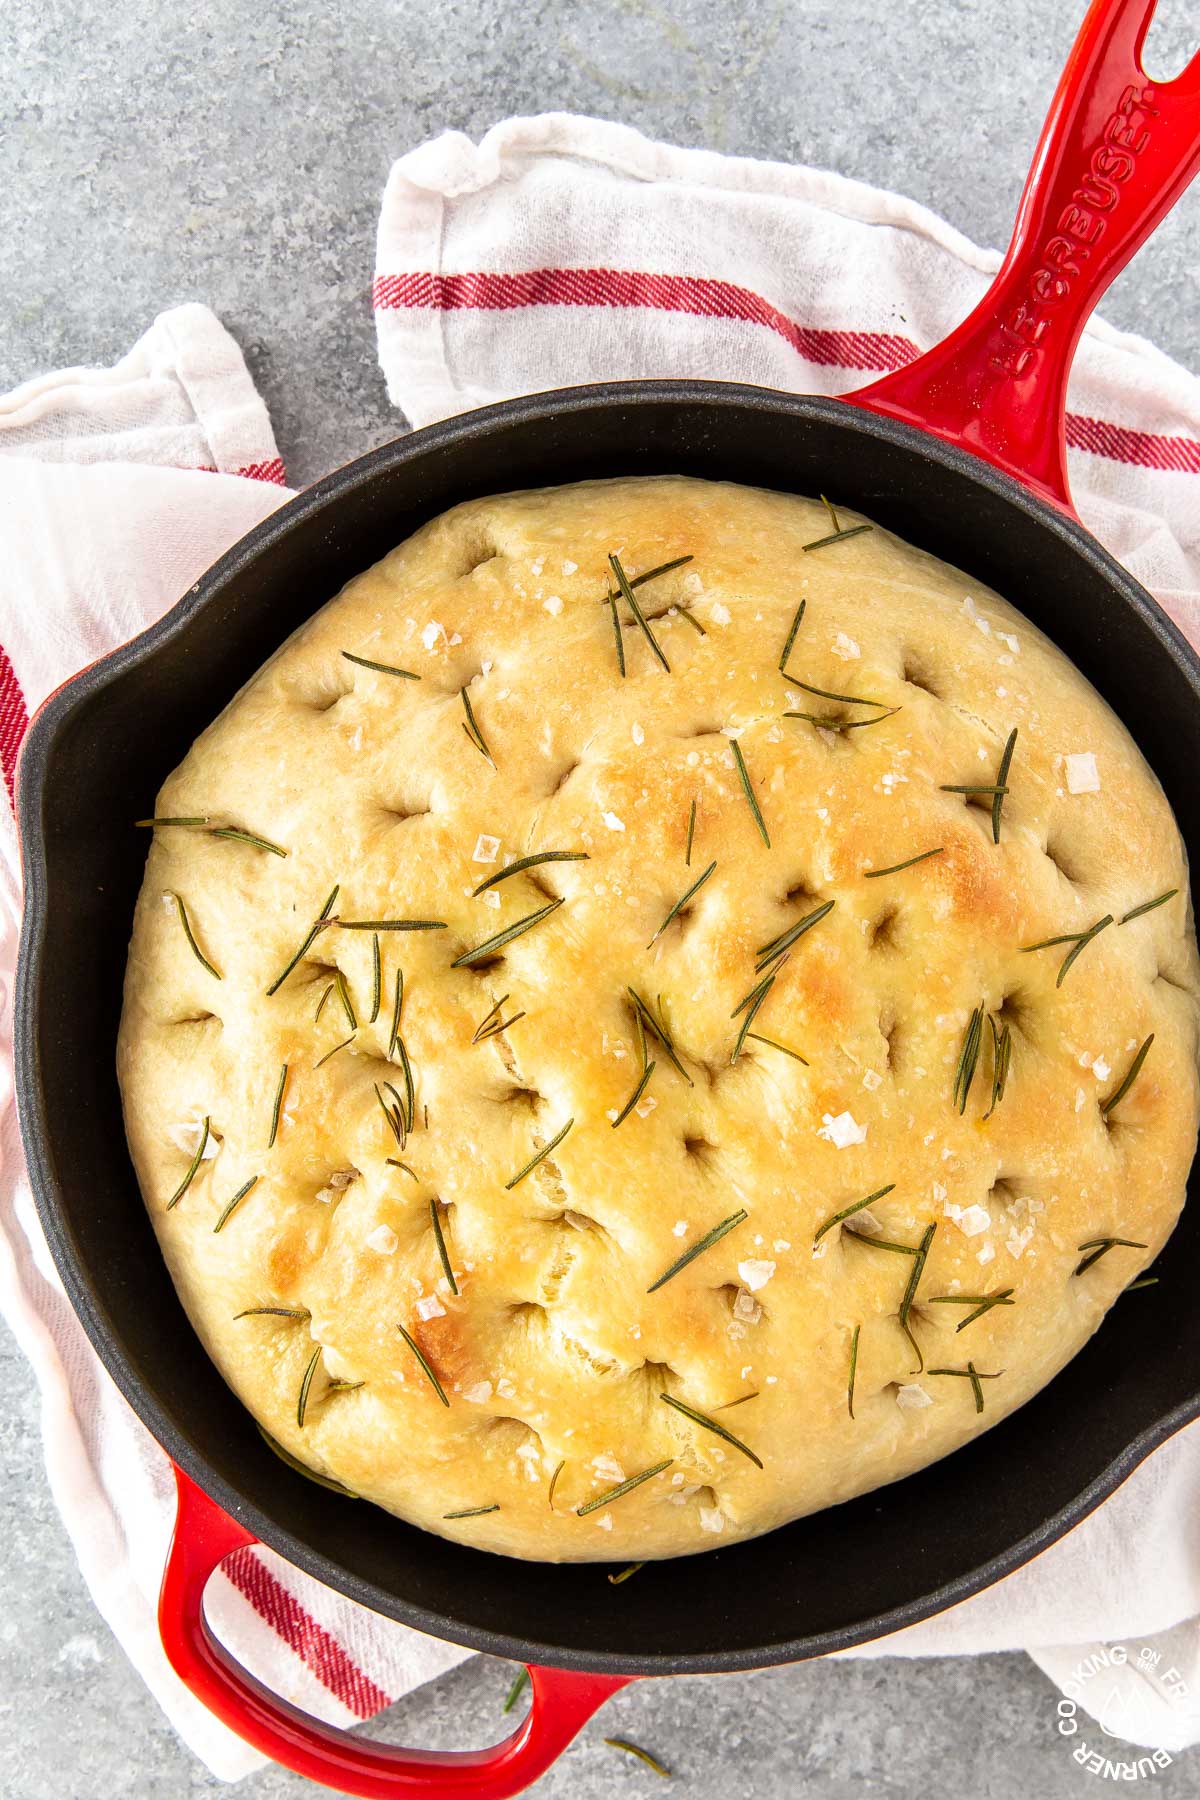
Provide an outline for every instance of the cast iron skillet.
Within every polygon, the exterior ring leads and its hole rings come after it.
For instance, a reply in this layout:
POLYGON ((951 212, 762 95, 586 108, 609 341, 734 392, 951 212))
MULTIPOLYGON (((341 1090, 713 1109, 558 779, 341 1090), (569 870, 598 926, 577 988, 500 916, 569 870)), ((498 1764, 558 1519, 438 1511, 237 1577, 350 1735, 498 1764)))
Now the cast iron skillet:
MULTIPOLYGON (((1013 1570, 1081 1519, 1167 1436, 1200 1413, 1200 1317, 1185 1281, 1164 1281, 1153 1304, 1120 1302, 1093 1341, 1020 1415, 903 1483, 701 1559, 648 1565, 633 1588, 612 1588, 596 1565, 538 1565, 489 1556, 413 1529, 283 1471, 198 1345, 167 1278, 126 1151, 113 1064, 124 960, 143 857, 130 828, 200 730, 297 623, 424 521, 466 497, 590 477, 674 472, 835 496, 1000 591, 1055 639, 1130 726, 1164 785, 1195 863, 1200 845, 1200 663, 1149 597, 1087 534, 1072 513, 1065 476, 1063 400, 1071 354, 1090 308, 1200 167, 1200 57, 1170 85, 1151 84, 1139 63, 1153 0, 1095 0, 1058 89, 1021 204, 1013 245, 989 295, 943 346, 844 403, 708 382, 642 382, 566 390, 489 408, 399 440, 333 474, 254 529, 159 624, 52 696, 30 728, 18 792, 27 895, 17 998, 17 1080, 21 1119, 39 1211, 69 1295, 107 1369, 179 1469, 180 1511, 160 1617, 174 1667, 217 1714, 274 1758, 350 1794, 514 1794, 543 1770, 605 1696, 636 1675, 740 1669, 801 1659, 862 1642, 936 1612, 1013 1570), (313 1724, 256 1685, 211 1638, 201 1616, 204 1581, 222 1555, 257 1538, 357 1602, 448 1639, 536 1663, 531 1718, 495 1750, 439 1756, 369 1745, 313 1724)), ((1177 1268, 1200 1258, 1200 1207, 1192 1202, 1166 1253, 1177 1268)))

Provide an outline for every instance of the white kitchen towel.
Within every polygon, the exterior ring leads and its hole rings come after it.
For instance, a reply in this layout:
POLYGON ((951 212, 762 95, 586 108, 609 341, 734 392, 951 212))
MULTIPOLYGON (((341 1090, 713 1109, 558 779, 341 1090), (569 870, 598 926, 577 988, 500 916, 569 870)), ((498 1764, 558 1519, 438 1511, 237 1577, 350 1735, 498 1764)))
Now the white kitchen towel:
MULTIPOLYGON (((966 311, 997 261, 911 202, 830 175, 655 145, 619 125, 555 116, 498 125, 479 146, 451 133, 399 160, 383 201, 375 291, 381 358, 393 400, 417 424, 514 392, 625 375, 701 375, 808 391, 842 391, 925 348, 966 311)), ((27 711, 73 671, 161 614, 219 552, 287 496, 269 424, 236 347, 204 307, 168 312, 115 369, 48 376, 0 403, 0 765, 8 782, 27 711)), ((1200 1738, 1200 1712, 1179 1688, 1196 1671, 1200 1594, 1200 1431, 1188 1430, 1143 1466, 1104 1508, 1036 1562, 961 1607, 858 1653, 910 1655, 1029 1648, 1054 1678, 1131 1742, 1174 1747, 1200 1738), (1079 1677, 1083 1658, 1113 1677, 1079 1677), (1117 1639, 1129 1658, 1098 1653, 1117 1639)), ((98 1605, 178 1729, 215 1772, 233 1778, 260 1762, 190 1700, 165 1666, 152 1615, 172 1511, 168 1468, 92 1356, 56 1281, 32 1208, 11 1109, 11 988, 19 898, 14 832, 0 821, 0 973, 5 999, 0 1057, 0 1300, 41 1381, 51 1484, 98 1605)), ((1150 346, 1098 324, 1086 333, 1071 402, 1072 482, 1082 515, 1190 631, 1200 621, 1200 384, 1150 346)), ((240 1551, 210 1588, 213 1619, 236 1653, 267 1682, 322 1717, 348 1723, 449 1666, 463 1653, 356 1610, 262 1551, 240 1551)))

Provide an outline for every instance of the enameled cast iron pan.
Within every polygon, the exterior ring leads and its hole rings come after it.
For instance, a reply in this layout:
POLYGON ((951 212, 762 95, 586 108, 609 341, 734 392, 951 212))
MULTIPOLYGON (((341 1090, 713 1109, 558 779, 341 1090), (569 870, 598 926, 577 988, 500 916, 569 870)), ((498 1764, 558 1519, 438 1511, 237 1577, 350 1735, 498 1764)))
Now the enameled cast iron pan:
MULTIPOLYGON (((1095 0, 1059 86, 1022 202, 1012 248, 988 296, 943 346, 844 403, 715 383, 643 382, 564 390, 490 408, 400 439, 330 476, 249 533, 159 624, 51 697, 27 735, 18 793, 27 892, 17 999, 17 1083, 22 1126, 40 1214, 69 1295, 107 1369, 179 1469, 180 1513, 160 1610, 164 1642, 177 1671, 220 1717, 277 1760, 353 1795, 516 1793, 544 1769, 604 1697, 633 1676, 740 1669, 797 1660, 865 1641, 938 1611, 1013 1570, 1080 1520, 1164 1438, 1200 1413, 1200 1316, 1188 1281, 1165 1278, 1154 1299, 1120 1302, 1091 1343, 1018 1415, 906 1481, 745 1544, 645 1567, 632 1588, 612 1588, 597 1565, 537 1565, 475 1552, 338 1497, 283 1469, 199 1346, 168 1280, 127 1153, 113 1063, 123 969, 144 854, 130 828, 194 738, 293 628, 424 521, 469 496, 592 477, 673 472, 834 496, 998 590, 1054 638, 1128 724, 1165 788, 1196 866, 1200 859, 1200 663, 1147 594, 1087 535, 1071 509, 1064 465, 1064 388, 1074 346, 1095 301, 1200 167, 1200 56, 1171 84, 1150 83, 1139 60, 1154 0, 1095 0), (256 1686, 210 1638, 201 1616, 204 1581, 222 1555, 254 1538, 367 1607, 445 1638, 536 1664, 532 1715, 503 1746, 445 1756, 384 1748, 319 1727, 256 1686)), ((1200 1210, 1194 1195, 1163 1257, 1168 1275, 1200 1260, 1200 1210)))

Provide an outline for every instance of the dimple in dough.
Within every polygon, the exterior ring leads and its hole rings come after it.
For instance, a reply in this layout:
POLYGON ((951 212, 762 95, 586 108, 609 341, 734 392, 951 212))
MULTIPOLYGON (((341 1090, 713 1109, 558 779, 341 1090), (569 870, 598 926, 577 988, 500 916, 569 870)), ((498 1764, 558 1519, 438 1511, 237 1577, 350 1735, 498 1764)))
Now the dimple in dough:
POLYGON ((471 502, 430 523, 316 613, 233 700, 162 786, 156 813, 236 826, 286 848, 286 857, 192 827, 154 830, 128 963, 118 1062, 132 1159, 168 1266, 194 1327, 230 1386, 283 1449, 322 1475, 430 1530, 506 1555, 552 1560, 668 1557, 716 1547, 904 1476, 1002 1419, 1055 1375, 1163 1243, 1181 1208, 1197 1130, 1197 961, 1181 839, 1162 791, 1123 726, 1061 652, 991 591, 876 527, 806 552, 831 526, 819 502, 730 485, 666 478, 598 482, 471 502), (692 559, 635 590, 668 672, 622 599, 620 675, 609 604, 610 552, 631 576, 681 556, 692 559), (833 906, 792 943, 732 1060, 766 947, 828 901, 833 906), (977 1073, 960 1114, 953 1091, 965 1034, 983 1005, 977 1073), (943 789, 993 784, 1011 730, 1018 732, 995 844, 990 796, 943 789), (643 1075, 630 989, 663 1027, 642 1031, 653 1072, 635 1106, 614 1126, 643 1075), (556 900, 563 903, 482 962, 454 960, 556 900), (1068 945, 1022 950, 1111 916, 1055 986, 1068 945), (549 849, 587 858, 543 863, 476 894, 507 862, 549 849), (379 998, 369 920, 443 920, 443 930, 379 932, 379 998), (992 1019, 1012 1047, 1006 1089, 994 1107, 992 1019), (336 884, 331 919, 271 995, 336 884), (1093 756, 1098 784, 1072 793, 1067 758, 1093 756), (1150 1033, 1155 1040, 1125 1098, 1102 1111, 1150 1033), (746 1215, 657 1288, 681 1255, 738 1213, 746 1215), (828 1217, 886 1186, 886 1195, 813 1241, 828 1217), (400 1035, 413 1077, 411 1112, 393 1016, 402 971, 400 1035), (208 1118, 208 1152, 169 1211, 208 1118), (1126 1238, 1083 1270, 1081 1244, 1126 1238), (602 1505, 589 1504, 659 1463, 664 1469, 602 1505), (1125 924, 1123 914, 1174 887, 1177 896, 1125 924), (757 1459, 662 1397, 719 1423, 757 1459), (779 656, 801 601, 806 602, 784 674, 779 656), (714 870, 663 930, 664 918, 711 863, 714 870), (411 671, 416 681, 351 662, 343 653, 411 671), (916 1247, 936 1227, 905 1307, 916 1247), (174 895, 217 979, 190 948, 174 895), (457 1292, 442 1272, 433 1202, 457 1292), (969 1299, 1012 1291, 977 1317, 969 1299))

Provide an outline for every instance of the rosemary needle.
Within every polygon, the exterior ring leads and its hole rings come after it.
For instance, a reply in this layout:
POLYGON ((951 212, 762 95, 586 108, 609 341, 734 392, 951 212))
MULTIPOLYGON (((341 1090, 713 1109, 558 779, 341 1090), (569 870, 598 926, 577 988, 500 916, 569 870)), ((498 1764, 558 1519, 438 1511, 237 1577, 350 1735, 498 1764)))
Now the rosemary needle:
POLYGON ((165 1210, 172 1210, 183 1197, 198 1172, 210 1134, 210 1116, 205 1115, 199 1143, 185 1174, 166 1206, 165 1210))
POLYGON ((656 1068, 656 1062, 649 1062, 643 1069, 639 1079, 631 1095, 616 1117, 611 1122, 612 1128, 616 1129, 636 1106, 643 1094, 656 1068))
POLYGON ((337 919, 335 922, 340 929, 378 932, 387 931, 422 932, 448 928, 445 921, 418 919, 375 919, 353 920, 337 919))
POLYGON ((202 951, 195 937, 184 901, 178 893, 171 893, 170 897, 174 900, 180 921, 189 946, 196 958, 207 972, 219 980, 223 979, 221 973, 202 951))
POLYGON ((670 664, 642 612, 633 589, 617 556, 610 553, 608 560, 619 589, 655 656, 666 673, 670 673, 670 664))
POLYGON ((1091 1253, 1082 1259, 1073 1272, 1077 1277, 1096 1263, 1114 1247, 1124 1247, 1144 1249, 1149 1246, 1142 1242, 1115 1237, 1105 1237, 1085 1241, 1077 1246, 1078 1251, 1087 1251, 1091 1253))
POLYGON ((355 1034, 351 1033, 348 1037, 340 1042, 322 1056, 314 1065, 314 1069, 319 1069, 334 1056, 354 1042, 355 1034))
POLYGON ((691 802, 687 832, 685 855, 685 866, 690 867, 692 849, 693 845, 697 810, 697 803, 694 797, 691 802))
POLYGON ((274 1099, 268 1144, 268 1148, 272 1148, 276 1141, 282 1109, 283 1100, 288 1074, 288 1065, 285 1061, 281 1067, 278 1083, 274 1099))
POLYGON ((394 988, 394 1000, 388 1051, 388 1061, 392 1059, 399 1040, 404 989, 404 977, 402 969, 396 969, 394 988))
POLYGON ((852 696, 842 693, 822 689, 789 676, 794 686, 815 696, 850 705, 869 706, 887 710, 887 703, 860 696, 852 696))
POLYGON ((836 530, 818 539, 802 545, 801 549, 806 552, 848 539, 873 529, 871 524, 861 524, 848 528, 836 530))
POLYGON ((1154 898, 1135 907, 1125 913, 1117 923, 1122 925, 1155 909, 1166 903, 1178 893, 1178 888, 1172 888, 1154 898))
POLYGON ((389 1105, 379 1084, 375 1082, 374 1089, 380 1107, 399 1148, 405 1149, 409 1129, 404 1109, 395 1090, 390 1083, 386 1084, 394 1097, 394 1104, 389 1105))
POLYGON ((1012 1049, 1012 1035, 1010 1026, 1006 1024, 998 1029, 994 1015, 988 1014, 988 1020, 991 1036, 993 1059, 993 1079, 991 1103, 983 1116, 984 1120, 989 1119, 996 1107, 1003 1098, 1010 1068, 1012 1049))
POLYGON ((747 1031, 746 1036, 746 1041, 753 1041, 774 1049, 799 1062, 806 1067, 811 1066, 808 1060, 800 1052, 778 1041, 756 1033, 747 1031))
POLYGON ((665 1393, 660 1393, 659 1399, 696 1424, 711 1432, 741 1452, 761 1470, 764 1466, 760 1458, 741 1440, 710 1416, 665 1393))
POLYGON ((814 1247, 829 1230, 839 1223, 864 1209, 875 1201, 881 1199, 894 1190, 896 1183, 889 1183, 878 1190, 842 1209, 826 1219, 816 1232, 813 1239, 814 1247))
POLYGON ((349 1029, 352 1033, 356 1031, 358 1027, 357 1017, 350 994, 348 985, 344 972, 338 967, 334 977, 334 985, 344 1012, 349 1029))
POLYGON ((853 1333, 851 1342, 847 1397, 848 1403, 848 1411, 850 1418, 854 1420, 854 1393, 861 1323, 856 1323, 853 1333))
POLYGON ((634 1006, 635 1024, 639 1037, 640 1059, 644 1069, 647 1059, 645 1044, 645 1031, 647 1027, 661 1045, 664 1052, 674 1068, 691 1087, 694 1083, 681 1062, 664 1019, 660 1016, 656 1018, 640 995, 630 987, 627 992, 634 1006))
MULTIPOLYGON (((658 577, 692 561, 692 555, 688 554, 671 560, 663 564, 655 566, 633 578, 629 578, 629 586, 633 588, 639 587, 658 577)), ((610 590, 603 598, 614 601, 620 597, 619 593, 610 590)))
POLYGON ((375 1023, 379 1015, 382 993, 382 976, 381 949, 379 933, 375 931, 372 938, 372 1007, 368 1023, 375 1023))
POLYGON ((902 862, 880 869, 867 870, 863 872, 865 879, 874 879, 893 874, 914 866, 924 861, 944 853, 944 846, 939 846, 920 853, 902 862))
POLYGON ((266 991, 268 997, 274 994, 298 965, 307 953, 314 941, 326 924, 340 890, 339 885, 335 884, 319 914, 299 948, 277 978, 266 991))
POLYGON ((741 1053, 756 1015, 767 999, 776 979, 777 971, 765 978, 756 989, 747 1009, 731 1055, 731 1066, 736 1063, 741 1053))
POLYGON ((802 598, 793 617, 778 664, 779 671, 786 675, 786 664, 792 649, 806 610, 806 600, 802 598))
POLYGON ((235 1322, 249 1316, 277 1316, 296 1321, 302 1321, 310 1318, 311 1314, 307 1311, 281 1307, 263 1306, 245 1309, 234 1316, 235 1322))
POLYGON ((587 852, 557 851, 552 850, 533 854, 517 860, 489 876, 474 889, 472 897, 476 897, 492 887, 529 868, 551 862, 567 862, 590 859, 587 852))
POLYGON ((528 1668, 522 1668, 514 1680, 502 1708, 502 1712, 506 1714, 510 1712, 530 1681, 528 1668))
POLYGON ((1000 831, 1001 813, 1018 732, 1015 726, 1008 736, 996 777, 996 791, 993 796, 991 811, 991 820, 994 844, 1000 844, 1000 831))
POLYGON ((610 1585, 616 1586, 622 1584, 645 1567, 645 1563, 639 1562, 627 1566, 616 1574, 609 1573, 607 1579, 610 1585))
POLYGON ((1124 1077, 1111 1095, 1101 1103, 1100 1110, 1106 1118, 1127 1094, 1140 1072, 1156 1035, 1152 1032, 1141 1045, 1124 1077))
POLYGON ((565 1467, 565 1460, 560 1460, 554 1470, 550 1479, 548 1494, 548 1507, 553 1510, 554 1495, 558 1481, 565 1467))
POLYGON ((357 665, 374 671, 388 674, 410 680, 419 680, 421 676, 408 670, 381 662, 372 660, 350 652, 342 651, 341 655, 346 659, 357 665))
POLYGON ((909 1277, 899 1310, 898 1317, 901 1329, 918 1357, 918 1367, 913 1373, 921 1373, 924 1369, 924 1358, 920 1345, 909 1324, 909 1317, 937 1227, 936 1221, 929 1224, 915 1253, 909 1277))
POLYGON ((754 794, 750 777, 739 742, 736 738, 730 740, 740 782, 745 796, 760 835, 766 847, 770 848, 771 842, 758 802, 754 794))
POLYGON ((298 1428, 303 1429, 304 1427, 311 1384, 322 1353, 322 1346, 318 1345, 314 1351, 306 1367, 299 1392, 296 1416, 298 1428))
POLYGON ((691 1246, 661 1275, 647 1289, 648 1294, 658 1290, 704 1252, 713 1246, 729 1232, 749 1217, 749 1213, 743 1207, 714 1227, 695 1244, 691 1246))
POLYGON ((242 843, 283 858, 288 856, 288 851, 267 839, 239 828, 225 826, 212 828, 207 835, 218 838, 242 843))
POLYGON ((667 913, 646 948, 650 949, 671 923, 683 910, 699 890, 709 880, 717 866, 715 859, 674 904, 667 913))
POLYGON ((415 1170, 407 1163, 395 1158, 389 1157, 385 1159, 386 1165, 398 1167, 415 1180, 420 1180, 415 1170))
POLYGON ((998 1379, 1000 1372, 988 1373, 977 1371, 973 1362, 969 1362, 965 1368, 959 1369, 943 1367, 928 1370, 929 1375, 964 1377, 971 1380, 976 1412, 981 1414, 984 1409, 982 1382, 989 1379, 998 1379))
POLYGON ((496 765, 487 744, 477 723, 466 686, 459 690, 466 716, 463 728, 470 741, 495 770, 496 765))
POLYGON ((996 1306, 1011 1306, 1016 1303, 1011 1297, 1015 1289, 1010 1287, 989 1295, 950 1295, 930 1297, 926 1304, 943 1304, 968 1305, 974 1309, 955 1327, 956 1333, 960 1332, 973 1322, 996 1306))
POLYGON ((453 960, 450 967, 467 967, 490 956, 546 918, 565 902, 561 897, 519 920, 453 960))
POLYGON ((256 1174, 246 1182, 226 1205, 213 1228, 213 1234, 219 1233, 223 1228, 231 1215, 261 1178, 256 1174))
POLYGON ((601 1507, 622 1497, 671 1466, 675 1459, 671 1456, 629 1478, 576 1508, 576 1516, 584 1516, 601 1507))
POLYGON ((620 1738, 604 1738, 605 1744, 635 1757, 652 1769, 656 1774, 665 1779, 671 1779, 671 1771, 649 1752, 627 1740, 620 1738))
POLYGON ((417 1360, 443 1406, 450 1408, 450 1402, 435 1371, 418 1344, 402 1324, 398 1324, 397 1328, 409 1348, 417 1360))
POLYGON ((844 732, 868 727, 883 721, 899 712, 903 708, 896 706, 887 708, 870 718, 857 720, 845 720, 800 710, 788 710, 783 713, 782 717, 799 719, 811 723, 816 727, 834 732, 844 732))
POLYGON ((624 651, 622 631, 618 615, 615 594, 609 593, 606 597, 610 610, 615 642, 619 671, 622 678, 626 677, 626 665, 624 651))
POLYGON ((1130 1293, 1150 1286, 1159 1284, 1160 1278, 1156 1276, 1144 1276, 1127 1285, 1125 1292, 1130 1293))
POLYGON ((459 1292, 448 1253, 440 1217, 439 1206, 436 1198, 431 1198, 429 1204, 432 1227, 440 1260, 444 1274, 452 1294, 457 1296, 459 1292))
POLYGON ((442 1515, 443 1520, 454 1520, 470 1518, 481 1516, 501 1510, 499 1503, 491 1503, 475 1507, 448 1512, 442 1515))
POLYGON ((985 1008, 982 1002, 972 1012, 964 1037, 957 1065, 953 1094, 953 1103, 961 1115, 965 1114, 968 1095, 977 1069, 982 1042, 982 1031, 985 1008))
POLYGON ((571 1117, 553 1139, 535 1153, 533 1157, 508 1181, 504 1185, 506 1191, 513 1189, 531 1173, 564 1139, 575 1122, 571 1117))
POLYGON ((830 900, 823 903, 781 933, 767 945, 760 947, 756 953, 756 973, 761 973, 766 966, 822 920, 832 911, 836 901, 830 900))
POLYGON ((293 1456, 256 1422, 256 1428, 264 1442, 277 1458, 297 1474, 314 1483, 351 1500, 356 1500, 361 1497, 337 1481, 318 1472, 293 1456))

